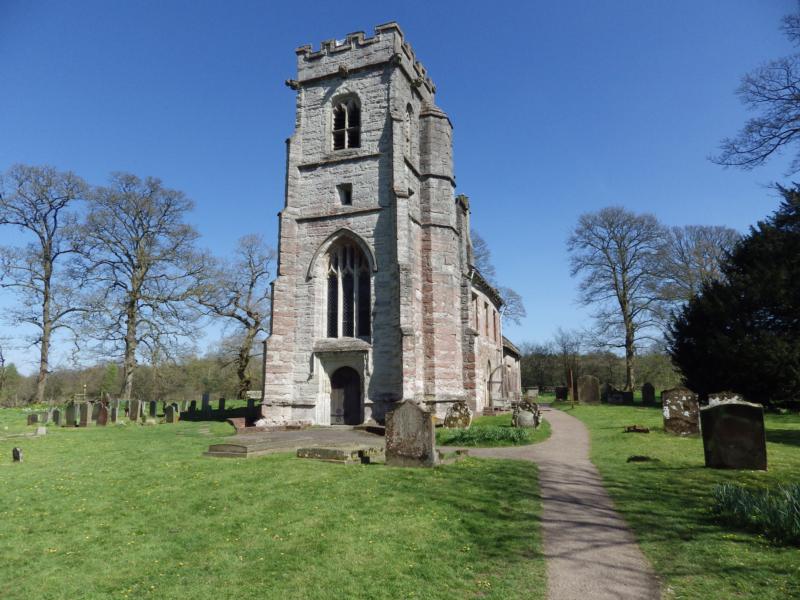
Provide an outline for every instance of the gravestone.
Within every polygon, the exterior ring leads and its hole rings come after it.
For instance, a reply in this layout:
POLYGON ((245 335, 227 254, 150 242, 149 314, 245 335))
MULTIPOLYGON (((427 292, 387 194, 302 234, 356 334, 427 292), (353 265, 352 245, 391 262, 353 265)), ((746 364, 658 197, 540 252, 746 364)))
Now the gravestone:
POLYGON ((91 420, 96 422, 99 414, 99 411, 101 403, 99 402, 92 402, 91 420))
POLYGON ((717 404, 723 402, 734 401, 738 401, 745 402, 745 399, 741 395, 731 391, 724 391, 712 393, 708 395, 708 404, 711 405, 717 404))
POLYGON ((181 411, 180 406, 178 402, 172 402, 170 405, 172 406, 174 411, 175 411, 176 416, 180 417, 179 416, 181 411))
POLYGON ((23 454, 22 449, 18 447, 14 447, 13 449, 12 447, 12 458, 13 462, 23 462, 23 454))
POLYGON ((555 388, 555 400, 561 400, 566 401, 568 398, 568 387, 564 386, 559 386, 555 388))
POLYGON ((607 397, 607 403, 613 405, 620 405, 624 404, 624 399, 623 392, 612 387, 608 390, 607 397))
POLYGON ((189 413, 193 415, 194 414, 196 413, 197 409, 197 404, 196 400, 192 400, 190 403, 189 408, 189 413))
POLYGON ((53 424, 59 427, 62 423, 62 414, 60 409, 59 408, 55 408, 52 412, 51 416, 53 424))
POLYGON ((207 393, 203 393, 202 398, 202 412, 205 414, 210 412, 210 395, 207 393))
POLYGON ((651 406, 655 404, 655 387, 650 383, 648 382, 643 384, 641 391, 642 391, 642 401, 643 405, 651 406))
POLYGON ((176 409, 174 405, 167 405, 164 412, 165 418, 165 423, 176 423, 178 420, 178 414, 176 409))
POLYGON ((79 415, 79 427, 88 427, 91 423, 92 406, 90 402, 85 402, 80 404, 79 415))
POLYGON ((142 407, 141 402, 137 399, 133 399, 129 401, 129 408, 128 417, 131 422, 135 422, 139 420, 142 411, 142 407))
POLYGON ((118 403, 112 405, 109 411, 109 419, 112 424, 117 423, 119 416, 119 407, 118 403))
POLYGON ((154 419, 157 415, 157 403, 155 400, 151 400, 150 402, 149 400, 149 416, 154 419))
POLYGON ((218 406, 218 410, 221 412, 225 412, 226 400, 225 398, 220 398, 219 401, 218 406))
POLYGON ((249 397, 247 399, 247 405, 246 414, 249 419, 253 419, 256 414, 255 405, 256 399, 249 397))
POLYGON ((39 421, 39 415, 36 413, 31 413, 27 415, 27 425, 34 425, 38 423, 39 421))
POLYGON ((47 411, 42 411, 38 413, 39 419, 39 423, 46 424, 49 422, 50 418, 50 410, 45 410, 47 411))
POLYGON ((600 388, 599 379, 591 375, 584 375, 578 378, 578 401, 583 404, 596 404, 600 402, 600 388))
POLYGON ((454 402, 447 410, 444 420, 444 427, 449 428, 464 429, 468 429, 471 425, 473 414, 465 402, 454 402))
POLYGON ((386 418, 385 443, 386 464, 390 466, 413 467, 430 467, 436 465, 435 436, 433 415, 413 402, 407 401, 401 403, 396 409, 388 413, 386 418))
POLYGON ((718 402, 700 409, 700 417, 706 467, 715 468, 767 470, 767 456, 763 406, 736 400, 718 402))
POLYGON ((515 405, 512 416, 512 426, 523 428, 538 428, 540 421, 540 414, 538 404, 525 400, 515 405))
POLYGON ((98 402, 98 407, 97 414, 95 420, 96 425, 101 426, 106 426, 108 422, 109 417, 109 413, 108 409, 106 405, 98 402))
POLYGON ((610 393, 614 390, 613 386, 609 383, 605 383, 601 388, 601 395, 600 399, 602 403, 608 403, 610 393))
POLYGON ((661 396, 663 411, 664 428, 666 432, 678 435, 690 435, 699 433, 699 407, 697 394, 685 388, 679 387, 663 391, 661 396))
POLYGON ((67 405, 65 413, 65 426, 72 427, 76 426, 77 424, 78 409, 76 404, 72 403, 67 405))

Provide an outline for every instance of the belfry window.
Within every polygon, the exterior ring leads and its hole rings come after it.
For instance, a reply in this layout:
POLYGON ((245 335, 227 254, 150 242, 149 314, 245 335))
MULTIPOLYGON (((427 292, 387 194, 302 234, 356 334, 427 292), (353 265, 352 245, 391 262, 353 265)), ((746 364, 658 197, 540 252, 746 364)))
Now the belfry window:
POLYGON ((360 108, 357 102, 353 97, 345 100, 340 101, 334 105, 333 112, 333 149, 338 150, 349 148, 360 148, 360 126, 361 122, 360 113, 360 108))
POLYGON ((371 286, 369 264, 363 253, 355 243, 348 241, 334 245, 329 253, 327 280, 327 337, 353 337, 368 338, 371 334, 371 310, 370 306, 371 286))

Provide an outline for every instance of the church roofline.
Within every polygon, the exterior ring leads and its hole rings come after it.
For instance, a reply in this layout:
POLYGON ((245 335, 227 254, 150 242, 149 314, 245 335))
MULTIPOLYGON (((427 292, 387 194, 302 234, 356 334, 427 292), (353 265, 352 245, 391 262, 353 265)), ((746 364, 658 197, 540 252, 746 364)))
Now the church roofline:
POLYGON ((473 264, 469 277, 473 285, 489 297, 495 304, 498 309, 503 306, 504 302, 498 290, 486 280, 473 264))
POLYGON ((513 354, 519 358, 523 357, 522 356, 521 352, 509 339, 502 335, 503 346, 504 350, 508 350, 512 354, 513 354))

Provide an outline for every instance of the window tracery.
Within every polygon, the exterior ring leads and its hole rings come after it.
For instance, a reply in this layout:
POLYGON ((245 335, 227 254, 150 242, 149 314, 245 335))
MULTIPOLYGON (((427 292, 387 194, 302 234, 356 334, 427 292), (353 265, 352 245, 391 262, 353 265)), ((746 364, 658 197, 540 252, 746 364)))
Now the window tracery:
POLYGON ((354 242, 344 241, 334 245, 328 253, 327 286, 327 337, 352 337, 369 338, 371 334, 371 310, 370 305, 371 289, 370 270, 368 261, 361 250, 354 242))

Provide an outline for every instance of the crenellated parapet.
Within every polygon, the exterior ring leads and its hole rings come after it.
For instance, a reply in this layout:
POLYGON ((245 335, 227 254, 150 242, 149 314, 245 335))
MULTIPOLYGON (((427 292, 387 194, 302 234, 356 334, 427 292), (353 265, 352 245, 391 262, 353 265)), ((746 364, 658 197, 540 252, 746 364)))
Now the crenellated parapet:
POLYGON ((314 50, 310 44, 296 48, 297 60, 298 80, 286 82, 292 87, 308 82, 330 77, 346 77, 365 68, 371 68, 391 62, 402 67, 414 87, 425 88, 432 96, 435 92, 435 86, 429 76, 425 67, 416 59, 413 49, 404 39, 404 35, 398 24, 394 21, 375 27, 374 37, 366 37, 364 32, 355 32, 347 34, 343 40, 327 40, 322 42, 318 50, 314 50))

